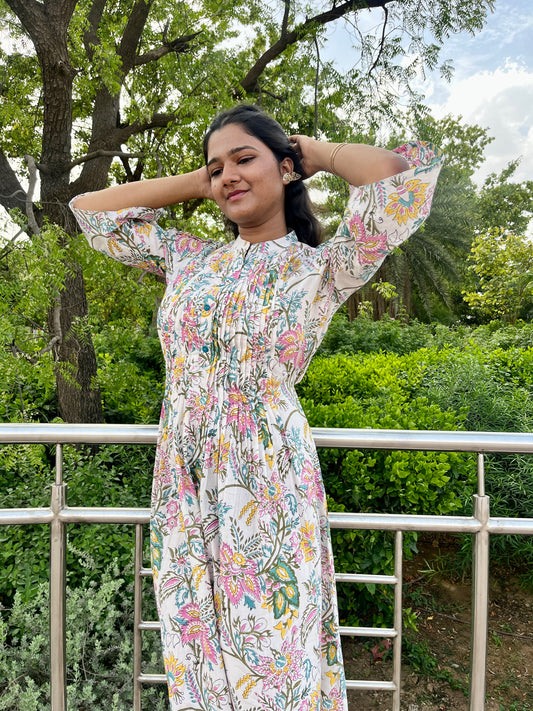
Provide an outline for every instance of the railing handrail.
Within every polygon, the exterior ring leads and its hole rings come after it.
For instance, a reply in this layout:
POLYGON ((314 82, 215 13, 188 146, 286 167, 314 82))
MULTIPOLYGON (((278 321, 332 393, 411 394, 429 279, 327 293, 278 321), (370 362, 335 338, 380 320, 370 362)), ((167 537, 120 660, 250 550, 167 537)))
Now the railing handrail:
MULTIPOLYGON (((312 433, 317 447, 352 449, 360 448, 442 451, 533 453, 533 433, 516 433, 461 431, 336 428, 312 427, 312 433)), ((27 423, 0 423, 0 443, 53 444, 155 444, 157 440, 158 425, 27 423)))

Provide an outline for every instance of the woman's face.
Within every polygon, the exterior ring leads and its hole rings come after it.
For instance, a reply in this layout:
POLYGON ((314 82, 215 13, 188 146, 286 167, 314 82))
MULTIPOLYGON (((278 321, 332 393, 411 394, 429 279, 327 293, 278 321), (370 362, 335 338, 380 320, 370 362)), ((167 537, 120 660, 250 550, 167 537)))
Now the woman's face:
POLYGON ((208 142, 207 159, 207 168, 210 178, 213 196, 223 213, 232 221, 238 225, 241 237, 256 241, 267 239, 275 239, 286 234, 287 230, 284 214, 284 194, 285 186, 282 179, 283 172, 292 171, 292 161, 288 158, 279 163, 272 151, 261 141, 245 131, 241 124, 230 124, 213 132, 208 142))

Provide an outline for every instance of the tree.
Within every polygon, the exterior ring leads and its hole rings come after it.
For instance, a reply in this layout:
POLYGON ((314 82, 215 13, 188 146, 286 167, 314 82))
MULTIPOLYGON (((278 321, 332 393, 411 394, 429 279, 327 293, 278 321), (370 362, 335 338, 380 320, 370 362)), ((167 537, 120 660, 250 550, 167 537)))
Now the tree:
MULTIPOLYGON (((240 100, 259 101, 289 128, 341 139, 350 135, 349 124, 359 121, 370 128, 385 117, 392 118, 400 93, 417 112, 422 102, 410 86, 422 66, 436 67, 441 44, 451 32, 480 30, 494 0, 422 0, 389 3, 385 0, 356 0, 302 5, 291 0, 275 3, 251 0, 199 0, 196 4, 171 0, 0 0, 0 15, 5 31, 0 49, 0 205, 25 215, 31 240, 38 240, 41 229, 57 224, 58 248, 64 250, 64 280, 48 293, 47 316, 38 326, 46 341, 38 348, 54 355, 60 415, 69 422, 100 421, 102 414, 96 382, 96 361, 87 323, 87 303, 82 269, 71 248, 76 227, 66 204, 75 194, 104 187, 111 181, 136 180, 163 172, 170 174, 197 166, 201 137, 208 121, 217 110, 240 100), (327 39, 326 28, 344 18, 354 25, 354 68, 344 76, 320 56, 327 39), (382 9, 382 28, 378 34, 358 30, 358 17, 370 8, 382 9), (40 200, 33 194, 38 175, 40 179, 40 200), (435 40, 426 43, 424 29, 430 29, 435 40), (411 59, 405 62, 404 45, 408 45, 411 59)), ((168 214, 173 220, 187 219, 200 229, 208 230, 210 207, 190 203, 168 214)), ((13 245, 4 247, 4 259, 13 245)), ((24 350, 15 344, 19 358, 24 350)))
POLYGON ((492 319, 500 318, 514 324, 519 317, 531 315, 533 307, 533 243, 525 237, 501 229, 493 228, 475 237, 472 249, 470 270, 477 277, 477 289, 463 292, 465 300, 471 308, 485 318, 492 319))
POLYGON ((516 183, 511 180, 519 164, 519 160, 513 160, 498 174, 492 173, 486 180, 480 192, 478 204, 478 229, 483 230, 495 228, 514 232, 520 235, 525 234, 533 217, 533 179, 516 183))

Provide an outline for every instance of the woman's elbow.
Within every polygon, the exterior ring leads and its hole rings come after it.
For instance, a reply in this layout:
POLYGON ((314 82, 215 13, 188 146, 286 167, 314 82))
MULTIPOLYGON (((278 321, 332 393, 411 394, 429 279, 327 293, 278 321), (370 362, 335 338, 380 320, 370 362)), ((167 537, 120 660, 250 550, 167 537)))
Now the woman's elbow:
POLYGON ((383 177, 385 178, 393 176, 408 170, 411 167, 405 157, 397 153, 391 152, 388 157, 387 164, 383 168, 386 173, 383 177))

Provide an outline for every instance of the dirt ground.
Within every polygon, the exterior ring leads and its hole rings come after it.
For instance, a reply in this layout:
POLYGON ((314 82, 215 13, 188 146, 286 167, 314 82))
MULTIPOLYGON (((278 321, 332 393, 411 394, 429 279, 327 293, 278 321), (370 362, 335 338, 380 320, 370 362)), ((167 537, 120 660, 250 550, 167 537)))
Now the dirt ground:
MULTIPOLYGON (((401 711, 467 711, 471 641, 471 581, 448 579, 444 576, 428 575, 428 559, 438 553, 441 543, 435 539, 425 541, 418 556, 404 566, 404 607, 411 607, 417 614, 417 631, 404 631, 404 638, 415 644, 413 656, 419 658, 419 668, 407 662, 403 645, 401 711)), ((522 587, 518 577, 498 570, 490 580, 489 628, 485 711, 533 711, 533 591, 522 587)), ((383 646, 376 648, 377 640, 346 640, 344 652, 347 679, 392 680, 391 652, 383 653, 383 646)), ((349 711, 392 711, 392 693, 348 691, 349 711)))

